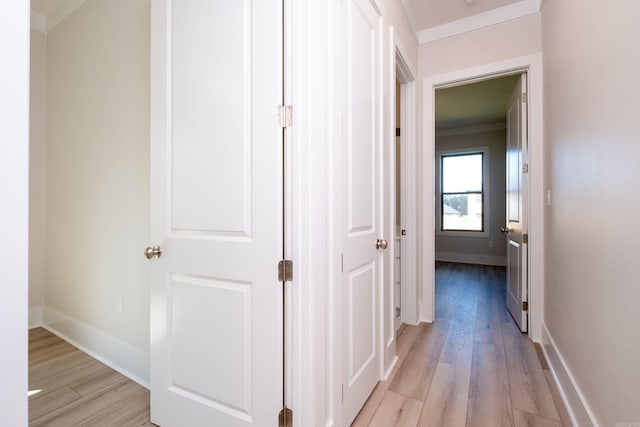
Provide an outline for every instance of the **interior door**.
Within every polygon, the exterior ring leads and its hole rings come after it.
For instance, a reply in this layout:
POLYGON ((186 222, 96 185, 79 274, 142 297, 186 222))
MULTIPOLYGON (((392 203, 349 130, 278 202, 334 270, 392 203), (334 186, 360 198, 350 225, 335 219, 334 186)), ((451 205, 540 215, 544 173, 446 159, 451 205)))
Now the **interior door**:
POLYGON ((382 201, 381 126, 382 122, 381 85, 381 26, 380 17, 368 0, 349 0, 344 3, 346 44, 346 111, 344 119, 344 142, 345 176, 344 205, 346 209, 343 238, 343 284, 345 308, 343 399, 344 422, 347 426, 351 423, 379 380, 380 376, 380 350, 378 330, 378 311, 380 282, 382 278, 382 246, 376 242, 382 238, 382 201))
POLYGON ((528 298, 527 263, 527 253, 528 243, 526 226, 527 222, 526 192, 528 171, 527 156, 527 120, 526 75, 523 72, 510 97, 507 112, 506 192, 506 215, 507 223, 502 230, 507 235, 507 278, 506 299, 507 307, 521 330, 526 333, 528 326, 528 313, 525 306, 528 298))
POLYGON ((282 177, 282 130, 278 125, 277 108, 282 98, 282 0, 152 0, 151 101, 151 177, 152 241, 159 247, 150 250, 151 286, 151 421, 162 426, 276 426, 283 400, 282 289, 276 273, 283 246, 282 177))

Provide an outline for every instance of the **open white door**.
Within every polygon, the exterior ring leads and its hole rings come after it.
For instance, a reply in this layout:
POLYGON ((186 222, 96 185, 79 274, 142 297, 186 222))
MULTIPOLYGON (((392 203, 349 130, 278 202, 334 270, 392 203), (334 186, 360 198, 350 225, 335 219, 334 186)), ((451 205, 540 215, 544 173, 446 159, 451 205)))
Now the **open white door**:
POLYGON ((236 1, 206 0, 152 0, 151 101, 151 236, 160 257, 151 261, 151 421, 162 426, 275 426, 283 403, 282 286, 278 281, 277 266, 282 254, 283 237, 282 188, 282 129, 278 126, 277 109, 282 97, 282 0, 236 1))
POLYGON ((528 287, 527 275, 528 271, 527 259, 528 261, 527 215, 526 196, 528 171, 527 126, 527 87, 526 76, 523 72, 510 97, 507 112, 506 194, 506 217, 507 223, 502 230, 507 236, 507 275, 506 298, 507 307, 521 330, 527 333, 528 323, 527 311, 528 287))
POLYGON ((380 378, 380 352, 378 322, 379 289, 382 278, 382 249, 380 240, 383 227, 381 161, 382 146, 381 61, 381 20, 369 0, 347 0, 344 5, 344 27, 346 36, 345 59, 346 111, 343 119, 344 175, 345 185, 343 203, 345 210, 343 225, 343 270, 342 281, 345 312, 343 375, 343 412, 345 425, 350 425, 380 378))

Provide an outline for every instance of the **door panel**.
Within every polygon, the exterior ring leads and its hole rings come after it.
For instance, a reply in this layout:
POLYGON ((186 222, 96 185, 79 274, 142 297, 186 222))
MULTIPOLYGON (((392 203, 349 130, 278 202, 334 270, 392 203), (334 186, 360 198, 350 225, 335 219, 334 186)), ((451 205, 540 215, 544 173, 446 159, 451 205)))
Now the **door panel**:
POLYGON ((345 424, 350 424, 372 391, 380 377, 380 344, 378 336, 378 308, 382 258, 376 247, 376 240, 382 237, 381 148, 381 59, 380 18, 368 0, 350 0, 345 2, 346 58, 346 108, 344 120, 345 174, 346 182, 343 245, 344 254, 343 277, 344 300, 348 325, 345 335, 345 345, 343 387, 344 398, 343 407, 345 424))
POLYGON ((526 74, 522 74, 511 95, 507 110, 507 121, 506 188, 507 192, 506 203, 506 213, 507 223, 504 230, 507 231, 507 284, 506 297, 507 307, 521 330, 526 333, 528 326, 528 313, 523 308, 523 302, 527 301, 527 244, 522 237, 526 234, 526 210, 523 204, 526 199, 526 174, 523 169, 527 156, 527 129, 526 74))
POLYGON ((282 129, 278 127, 276 112, 282 96, 282 0, 238 1, 206 0, 152 0, 151 170, 152 240, 164 250, 160 258, 151 261, 151 420, 161 426, 223 426, 275 425, 282 405, 283 372, 282 367, 282 288, 277 279, 277 266, 282 254, 282 129))

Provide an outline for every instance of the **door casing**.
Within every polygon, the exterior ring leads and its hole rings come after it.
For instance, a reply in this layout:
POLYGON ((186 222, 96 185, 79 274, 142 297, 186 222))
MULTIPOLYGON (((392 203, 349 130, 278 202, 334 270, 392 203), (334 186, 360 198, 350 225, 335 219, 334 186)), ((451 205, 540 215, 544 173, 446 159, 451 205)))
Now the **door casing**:
POLYGON ((541 341, 542 319, 544 308, 544 197, 542 87, 542 55, 538 53, 427 77, 423 81, 423 121, 422 188, 420 192, 422 199, 422 232, 420 238, 422 250, 422 297, 420 301, 420 321, 433 322, 435 318, 435 212, 434 206, 435 182, 435 125, 434 120, 435 92, 436 88, 459 85, 506 75, 527 72, 529 81, 528 117, 529 129, 529 173, 528 214, 529 245, 528 258, 529 270, 528 274, 529 290, 529 335, 533 341, 541 341))

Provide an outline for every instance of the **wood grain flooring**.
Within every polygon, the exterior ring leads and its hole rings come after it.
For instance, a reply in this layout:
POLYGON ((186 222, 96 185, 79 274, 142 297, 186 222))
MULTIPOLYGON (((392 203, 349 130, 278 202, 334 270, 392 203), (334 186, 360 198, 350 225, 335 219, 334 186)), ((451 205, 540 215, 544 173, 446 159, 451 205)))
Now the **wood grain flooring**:
POLYGON ((527 336, 519 331, 505 306, 505 268, 446 263, 436 263, 436 319, 434 323, 403 327, 397 338, 398 362, 388 380, 380 382, 352 425, 358 426, 511 427, 570 427, 571 423, 541 352, 527 336))
POLYGON ((62 427, 79 426, 117 426, 121 427, 146 426, 153 426, 149 419, 149 391, 42 328, 33 328, 29 332, 29 426, 58 426, 62 427))

